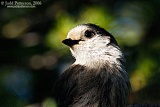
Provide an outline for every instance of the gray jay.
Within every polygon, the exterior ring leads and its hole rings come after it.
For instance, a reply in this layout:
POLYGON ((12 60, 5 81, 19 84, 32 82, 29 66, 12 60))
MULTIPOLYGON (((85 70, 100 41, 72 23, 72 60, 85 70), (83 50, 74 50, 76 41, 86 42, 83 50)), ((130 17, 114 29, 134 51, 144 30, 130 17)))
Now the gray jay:
POLYGON ((59 78, 55 83, 54 87, 53 92, 54 97, 57 102, 58 107, 126 107, 128 94, 130 90, 130 84, 127 73, 123 65, 124 58, 122 53, 114 37, 108 32, 104 29, 94 24, 81 24, 70 30, 68 34, 66 39, 62 41, 65 44, 70 47, 70 51, 75 59, 75 62, 65 71, 62 74, 59 78))

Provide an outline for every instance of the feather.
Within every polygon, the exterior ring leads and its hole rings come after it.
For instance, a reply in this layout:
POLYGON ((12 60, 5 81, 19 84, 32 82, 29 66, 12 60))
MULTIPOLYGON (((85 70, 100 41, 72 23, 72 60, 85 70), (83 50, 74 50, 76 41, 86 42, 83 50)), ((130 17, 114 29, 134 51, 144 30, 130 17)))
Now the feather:
POLYGON ((118 68, 110 69, 112 68, 107 67, 103 68, 98 71, 98 74, 96 69, 88 68, 84 66, 78 65, 73 65, 67 69, 60 77, 56 83, 54 87, 54 97, 58 103, 58 107, 68 107, 69 105, 72 107, 124 107, 124 104, 126 104, 126 96, 128 95, 128 91, 130 86, 129 81, 126 80, 127 74, 123 73, 122 71, 118 73, 114 73, 117 72, 118 68), (110 70, 114 70, 111 73, 110 70))

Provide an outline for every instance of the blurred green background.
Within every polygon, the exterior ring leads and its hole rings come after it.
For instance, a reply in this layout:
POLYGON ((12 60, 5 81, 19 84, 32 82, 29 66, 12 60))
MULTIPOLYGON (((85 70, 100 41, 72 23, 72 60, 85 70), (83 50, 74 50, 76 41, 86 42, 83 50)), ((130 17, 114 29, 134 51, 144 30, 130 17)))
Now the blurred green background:
MULTIPOLYGON (((126 69, 129 73, 130 81, 132 85, 132 92, 129 98, 129 104, 138 103, 160 103, 160 0, 100 0, 57 0, 38 0, 42 4, 33 8, 7 8, 1 1, 0 8, 0 107, 57 107, 52 96, 52 87, 55 80, 74 60, 71 55, 68 47, 60 42, 65 39, 69 30, 79 24, 86 23, 94 23, 104 28, 108 31, 115 37, 124 53, 126 60, 126 69)), ((33 2, 28 0, 27 0, 29 2, 33 2)))

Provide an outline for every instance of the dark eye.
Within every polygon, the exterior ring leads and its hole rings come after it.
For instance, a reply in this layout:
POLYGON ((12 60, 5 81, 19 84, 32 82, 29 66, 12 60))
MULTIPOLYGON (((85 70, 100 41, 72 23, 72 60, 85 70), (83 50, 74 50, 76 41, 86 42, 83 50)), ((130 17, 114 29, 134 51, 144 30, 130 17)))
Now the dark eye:
POLYGON ((86 32, 85 30, 85 36, 88 38, 90 38, 94 36, 96 34, 92 31, 87 30, 86 32))

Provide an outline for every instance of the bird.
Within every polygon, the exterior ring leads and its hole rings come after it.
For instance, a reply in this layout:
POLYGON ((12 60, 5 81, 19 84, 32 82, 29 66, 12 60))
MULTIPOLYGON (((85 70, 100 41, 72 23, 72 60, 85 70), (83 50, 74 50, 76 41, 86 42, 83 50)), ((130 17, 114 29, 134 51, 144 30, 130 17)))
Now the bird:
POLYGON ((69 47, 72 55, 75 59, 75 62, 67 69, 61 74, 55 83, 53 89, 53 96, 56 102, 58 107, 127 107, 127 101, 128 95, 131 89, 131 86, 129 80, 128 74, 125 69, 124 65, 125 59, 123 54, 117 42, 113 36, 107 31, 103 28, 95 24, 89 23, 84 23, 86 24, 81 24, 71 29, 68 33, 67 38, 62 41, 62 42, 69 47))

